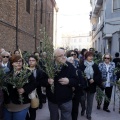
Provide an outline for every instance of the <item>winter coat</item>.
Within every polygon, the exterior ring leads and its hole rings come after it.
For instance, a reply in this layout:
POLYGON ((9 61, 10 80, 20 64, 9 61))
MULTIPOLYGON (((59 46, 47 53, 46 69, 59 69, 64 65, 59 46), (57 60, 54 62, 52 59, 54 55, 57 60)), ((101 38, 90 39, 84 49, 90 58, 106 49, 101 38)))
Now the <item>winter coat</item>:
MULTIPOLYGON (((92 67, 93 67, 94 74, 93 75, 93 79, 94 81, 91 85, 89 81, 91 79, 86 79, 87 81, 87 85, 85 90, 90 92, 91 93, 95 93, 96 92, 96 88, 97 84, 98 86, 102 84, 101 75, 101 73, 99 69, 97 64, 94 63, 92 67)), ((84 71, 86 67, 83 62, 80 66, 81 71, 85 74, 84 71)), ((84 79, 85 79, 85 78, 84 77, 84 79)))
MULTIPOLYGON (((2 91, 4 92, 4 102, 5 104, 9 104, 11 102, 15 104, 21 104, 20 100, 19 99, 19 94, 16 87, 15 89, 14 86, 10 84, 7 84, 8 94, 6 91, 2 91)), ((35 80, 33 76, 33 74, 31 74, 28 79, 29 82, 24 85, 23 88, 25 92, 22 94, 23 100, 23 104, 25 104, 30 103, 30 99, 28 98, 28 94, 32 92, 35 88, 35 80)), ((10 72, 9 74, 11 74, 10 72)), ((19 77, 19 74, 18 75, 19 77)))
POLYGON ((72 100, 73 92, 72 87, 74 87, 78 85, 78 80, 76 75, 76 71, 74 67, 71 63, 67 62, 66 61, 66 65, 62 66, 61 70, 58 72, 56 72, 56 74, 54 78, 54 93, 51 92, 51 89, 49 84, 48 83, 48 79, 46 79, 46 93, 49 101, 56 104, 61 104, 69 101, 72 100), (60 84, 58 80, 62 78, 68 78, 69 80, 69 84, 65 85, 60 84))

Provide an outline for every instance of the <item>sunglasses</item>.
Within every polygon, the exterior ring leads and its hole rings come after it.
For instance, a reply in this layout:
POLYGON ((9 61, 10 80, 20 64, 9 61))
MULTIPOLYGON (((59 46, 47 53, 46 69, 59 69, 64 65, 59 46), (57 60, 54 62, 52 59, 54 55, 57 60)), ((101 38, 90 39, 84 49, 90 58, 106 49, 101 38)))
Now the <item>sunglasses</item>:
POLYGON ((1 56, 4 58, 9 58, 9 56, 1 56))
POLYGON ((111 59, 106 57, 103 59, 109 59, 107 60, 111 59))
POLYGON ((75 54, 71 54, 71 56, 77 55, 75 54))

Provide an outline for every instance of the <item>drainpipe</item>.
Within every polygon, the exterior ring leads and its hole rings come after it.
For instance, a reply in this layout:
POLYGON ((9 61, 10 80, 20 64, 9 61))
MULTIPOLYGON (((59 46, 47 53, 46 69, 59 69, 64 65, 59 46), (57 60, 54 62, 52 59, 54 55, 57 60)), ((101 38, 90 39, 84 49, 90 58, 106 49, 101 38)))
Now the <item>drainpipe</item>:
POLYGON ((47 28, 46 29, 47 25, 47 13, 48 15, 47 11, 48 13, 47 8, 47 0, 46 0, 45 11, 45 32, 47 28))
POLYGON ((16 49, 18 49, 18 6, 19 0, 16 0, 16 49))
POLYGON ((36 45, 37 43, 37 0, 35 0, 35 4, 34 13, 34 32, 35 44, 35 52, 37 49, 36 45))

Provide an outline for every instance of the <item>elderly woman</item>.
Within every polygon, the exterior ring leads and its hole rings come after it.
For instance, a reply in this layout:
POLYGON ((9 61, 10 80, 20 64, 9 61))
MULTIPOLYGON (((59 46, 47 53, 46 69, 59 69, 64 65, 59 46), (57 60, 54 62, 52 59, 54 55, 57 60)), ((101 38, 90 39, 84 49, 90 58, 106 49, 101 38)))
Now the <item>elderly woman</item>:
POLYGON ((12 69, 12 65, 11 65, 9 60, 10 56, 10 53, 6 51, 3 51, 1 54, 2 59, 1 66, 7 70, 9 69, 10 72, 12 69))
MULTIPOLYGON (((111 112, 110 111, 108 108, 110 102, 112 91, 113 85, 114 79, 115 81, 114 71, 115 67, 115 63, 110 61, 112 60, 110 53, 109 55, 109 53, 105 53, 107 54, 104 54, 103 58, 103 62, 101 63, 99 63, 99 70, 100 70, 102 74, 103 86, 105 91, 105 95, 107 96, 109 100, 104 99, 106 100, 104 100, 103 110, 107 112, 111 112)), ((101 102, 100 104, 99 102, 97 108, 100 109, 101 102)))
MULTIPOLYGON (((21 88, 17 88, 13 86, 14 85, 8 83, 7 85, 8 93, 5 91, 4 92, 4 102, 5 106, 4 111, 4 120, 25 120, 26 116, 27 113, 30 106, 30 98, 29 100, 28 96, 35 88, 35 84, 33 74, 31 74, 28 79, 28 83, 24 83, 26 84, 21 88), (19 97, 19 95, 22 95, 23 102, 21 104, 19 97)), ((15 76, 19 77, 20 75, 20 73, 23 69, 23 59, 19 56, 12 56, 11 60, 13 67, 14 68, 12 73, 10 73, 10 76, 16 77, 15 76)))
POLYGON ((94 94, 96 91, 96 85, 102 84, 101 83, 101 74, 99 69, 97 65, 94 63, 93 58, 93 53, 91 52, 87 52, 85 55, 85 59, 83 64, 80 65, 80 68, 81 70, 85 75, 84 79, 87 81, 86 96, 87 94, 87 106, 86 110, 87 118, 89 120, 91 120, 92 107, 93 105, 94 94))

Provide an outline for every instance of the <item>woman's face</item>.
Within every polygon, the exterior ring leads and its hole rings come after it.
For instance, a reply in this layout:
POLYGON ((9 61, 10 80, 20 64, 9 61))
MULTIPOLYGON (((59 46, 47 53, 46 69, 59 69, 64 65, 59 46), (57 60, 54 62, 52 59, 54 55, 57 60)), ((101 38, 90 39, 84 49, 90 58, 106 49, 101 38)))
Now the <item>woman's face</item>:
POLYGON ((109 55, 105 55, 104 60, 105 63, 109 63, 110 61, 110 56, 109 55))
POLYGON ((75 58, 73 59, 77 58, 77 54, 73 52, 71 52, 71 57, 75 58))
POLYGON ((22 69, 23 65, 23 63, 22 59, 20 59, 16 62, 15 62, 12 64, 14 68, 18 71, 22 69))
POLYGON ((20 55, 19 51, 15 51, 15 55, 18 56, 20 55))
POLYGON ((37 62, 35 58, 30 57, 29 59, 29 63, 30 67, 35 67, 37 64, 37 62))
POLYGON ((88 56, 86 60, 89 62, 93 61, 93 56, 91 55, 89 56, 88 56))

